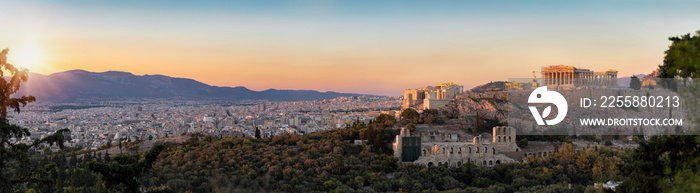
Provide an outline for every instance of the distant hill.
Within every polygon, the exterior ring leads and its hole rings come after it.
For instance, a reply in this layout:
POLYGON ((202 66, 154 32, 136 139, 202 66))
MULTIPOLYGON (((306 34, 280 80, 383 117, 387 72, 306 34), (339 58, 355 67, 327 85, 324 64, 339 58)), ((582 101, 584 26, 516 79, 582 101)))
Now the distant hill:
POLYGON ((470 89, 470 91, 475 92, 479 92, 496 91, 501 91, 505 90, 505 84, 508 82, 504 81, 495 81, 497 82, 493 82, 487 83, 479 86, 473 87, 475 88, 470 89))
MULTIPOLYGON (((631 79, 632 76, 627 76, 625 77, 619 77, 617 80, 617 85, 620 86, 624 87, 629 86, 631 79)), ((635 76, 641 80, 641 79, 647 75, 643 74, 636 74, 638 75, 633 75, 635 76)))
POLYGON ((271 89, 263 91, 253 91, 241 86, 237 87, 223 87, 211 86, 192 79, 177 78, 161 75, 148 75, 138 76, 131 73, 115 71, 99 72, 92 72, 81 70, 71 70, 47 75, 31 73, 28 82, 22 85, 18 94, 27 94, 35 96, 39 101, 60 102, 68 102, 82 100, 105 100, 131 98, 214 98, 238 100, 259 100, 282 101, 317 100, 330 99, 342 96, 363 96, 358 94, 331 92, 321 92, 310 90, 279 90, 271 89))

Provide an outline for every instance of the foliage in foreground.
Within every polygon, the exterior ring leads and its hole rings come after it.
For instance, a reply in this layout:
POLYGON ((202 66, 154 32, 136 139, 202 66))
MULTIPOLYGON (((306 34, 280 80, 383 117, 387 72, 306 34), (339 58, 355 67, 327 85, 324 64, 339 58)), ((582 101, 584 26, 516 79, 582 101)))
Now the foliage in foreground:
POLYGON ((624 192, 634 192, 638 193, 667 191, 668 192, 696 192, 700 191, 700 155, 700 137, 687 135, 685 136, 654 136, 647 142, 640 142, 639 147, 630 154, 630 159, 627 164, 622 166, 622 172, 628 174, 628 178, 620 185, 620 189, 624 192))
POLYGON ((17 142, 22 139, 31 135, 28 129, 9 123, 7 119, 8 112, 13 111, 17 113, 21 113, 21 108, 27 104, 36 100, 34 96, 28 96, 12 97, 19 89, 22 82, 28 81, 28 70, 16 68, 15 66, 7 62, 7 55, 10 49, 3 49, 0 53, 0 85, 0 192, 9 192, 13 189, 27 183, 46 183, 50 181, 45 175, 50 167, 34 167, 30 162, 28 151, 34 148, 39 148, 48 145, 57 145, 63 149, 64 134, 70 131, 67 129, 61 129, 53 134, 41 139, 37 139, 29 143, 25 143, 17 142), (16 170, 10 170, 8 166, 18 165, 20 169, 16 170), (9 78, 4 77, 8 75, 9 78))
MULTIPOLYGON (((353 146, 348 140, 361 139, 367 127, 356 127, 340 129, 306 135, 282 135, 260 140, 230 137, 192 145, 172 146, 165 150, 154 164, 154 169, 144 177, 144 186, 149 187, 165 186, 174 191, 213 192, 261 192, 272 191, 295 192, 324 191, 350 192, 423 191, 476 191, 499 192, 528 191, 569 191, 569 184, 579 192, 592 189, 592 183, 623 179, 617 167, 625 158, 626 152, 604 148, 575 151, 571 144, 567 144, 550 158, 530 159, 530 163, 502 164, 492 168, 464 165, 458 168, 431 167, 427 168, 421 165, 398 165, 397 159, 380 149, 389 148, 385 143, 384 147, 376 148, 371 145, 353 146)), ((377 133, 388 138, 394 136, 397 130, 389 129, 375 129, 377 133)))

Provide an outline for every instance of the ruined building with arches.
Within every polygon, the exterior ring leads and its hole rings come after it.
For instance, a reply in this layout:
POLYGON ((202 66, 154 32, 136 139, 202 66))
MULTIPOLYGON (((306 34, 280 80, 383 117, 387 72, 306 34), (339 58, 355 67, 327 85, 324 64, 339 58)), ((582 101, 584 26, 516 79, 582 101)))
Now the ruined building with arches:
POLYGON ((431 131, 412 135, 409 130, 402 128, 401 133, 397 135, 393 144, 394 156, 398 158, 405 163, 416 163, 423 164, 429 167, 440 166, 458 167, 465 163, 470 162, 479 166, 486 166, 490 167, 497 164, 523 161, 525 153, 516 144, 516 132, 515 128, 504 126, 493 127, 493 134, 490 136, 470 136, 463 133, 455 132, 450 133, 431 131))

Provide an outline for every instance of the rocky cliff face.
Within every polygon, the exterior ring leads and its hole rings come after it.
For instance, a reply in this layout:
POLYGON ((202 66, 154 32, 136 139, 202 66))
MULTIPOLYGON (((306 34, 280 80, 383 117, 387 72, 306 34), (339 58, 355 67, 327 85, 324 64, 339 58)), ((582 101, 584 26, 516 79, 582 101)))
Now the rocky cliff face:
POLYGON ((460 113, 458 119, 453 119, 446 121, 446 126, 463 130, 475 134, 486 134, 490 133, 492 127, 506 125, 507 113, 509 108, 507 92, 497 91, 475 92, 467 91, 456 96, 456 98, 447 106, 440 110, 452 111, 456 111, 460 113))
POLYGON ((509 109, 508 104, 508 96, 506 92, 500 91, 491 91, 489 92, 484 92, 480 93, 476 92, 466 92, 458 95, 450 106, 454 106, 460 113, 460 115, 465 116, 475 116, 477 115, 485 117, 490 117, 505 118, 504 115, 507 111, 509 109))

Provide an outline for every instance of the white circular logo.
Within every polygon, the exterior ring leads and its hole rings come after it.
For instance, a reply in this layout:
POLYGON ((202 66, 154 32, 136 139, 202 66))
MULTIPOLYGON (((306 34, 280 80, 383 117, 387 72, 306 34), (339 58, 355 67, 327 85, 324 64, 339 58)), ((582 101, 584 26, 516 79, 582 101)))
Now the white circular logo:
POLYGON ((530 94, 528 99, 528 103, 547 103, 554 104, 556 107, 558 112, 556 117, 550 120, 542 120, 551 114, 551 106, 546 107, 541 114, 539 112, 535 106, 529 106, 529 108, 538 125, 554 125, 560 123, 565 117, 567 113, 568 109, 567 103, 564 97, 559 93, 555 91, 548 91, 546 86, 543 86, 536 89, 530 94))

